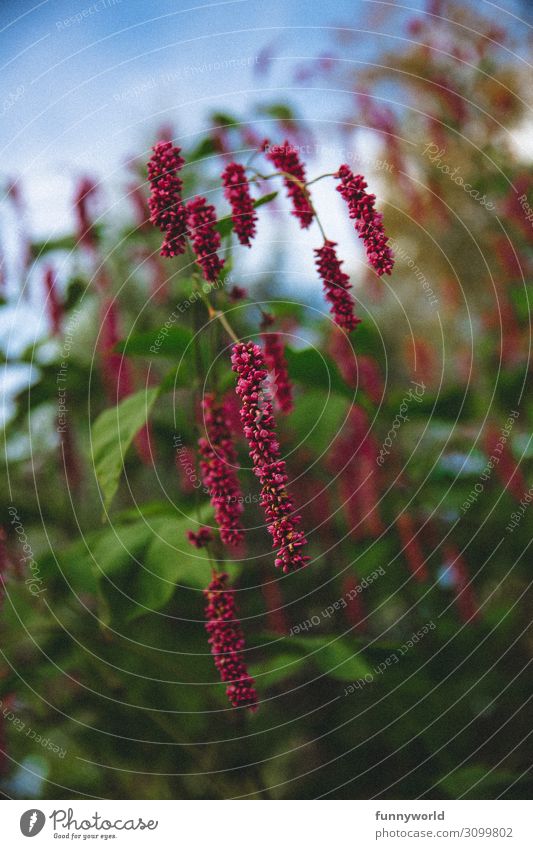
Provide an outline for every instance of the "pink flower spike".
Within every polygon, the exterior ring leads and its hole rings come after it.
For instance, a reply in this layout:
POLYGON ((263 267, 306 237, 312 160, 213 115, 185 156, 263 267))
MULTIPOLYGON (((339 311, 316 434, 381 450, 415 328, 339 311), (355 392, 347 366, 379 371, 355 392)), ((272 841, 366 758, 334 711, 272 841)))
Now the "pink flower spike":
POLYGON ((347 203, 350 217, 355 220, 355 228, 365 245, 368 260, 379 276, 391 273, 394 263, 393 254, 387 243, 389 238, 385 235, 382 221, 383 215, 374 209, 375 195, 366 193, 367 183, 361 175, 355 175, 347 165, 342 165, 335 176, 341 180, 341 185, 337 186, 337 189, 347 203))
POLYGON ((198 263, 202 269, 204 277, 208 282, 214 283, 223 268, 224 261, 219 258, 217 252, 221 244, 221 238, 215 226, 217 220, 215 208, 202 197, 197 197, 187 203, 186 207, 187 223, 187 229, 198 263))
POLYGON ((254 712, 257 708, 258 699, 253 680, 248 673, 243 656, 245 642, 241 624, 238 620, 233 589, 227 587, 228 574, 220 573, 214 575, 204 594, 207 600, 206 611, 206 629, 209 635, 209 641, 214 660, 222 681, 227 683, 226 693, 233 707, 238 708, 247 708, 254 712))
POLYGON ((323 282, 326 299, 330 302, 332 315, 336 324, 348 332, 352 331, 362 321, 354 313, 355 302, 349 291, 351 287, 348 275, 341 270, 342 262, 338 260, 335 250, 336 243, 326 240, 321 248, 315 250, 316 258, 315 262, 319 274, 323 282))
POLYGON ((189 542, 198 549, 206 547, 214 538, 210 529, 206 527, 201 527, 197 532, 187 531, 187 537, 189 542))
POLYGON ((290 176, 283 177, 288 194, 293 206, 293 215, 299 219, 301 227, 305 229, 309 227, 314 217, 313 209, 307 192, 303 187, 306 181, 306 175, 304 166, 300 161, 296 147, 292 146, 287 139, 283 145, 270 146, 266 140, 263 144, 266 156, 278 170, 290 176))
POLYGON ((287 477, 285 461, 281 460, 279 446, 275 432, 275 423, 272 413, 272 404, 265 392, 264 384, 267 374, 264 357, 260 347, 252 342, 234 344, 232 351, 232 368, 239 376, 236 391, 242 402, 240 414, 244 432, 250 448, 249 455, 253 462, 255 472, 261 484, 261 504, 264 509, 274 547, 278 548, 275 565, 287 573, 305 566, 310 558, 302 554, 301 550, 307 543, 304 533, 298 527, 302 517, 295 515, 293 503, 287 491, 287 477))
POLYGON ((153 148, 153 154, 148 164, 148 176, 151 186, 151 193, 148 203, 151 215, 150 221, 161 230, 165 235, 160 254, 167 257, 173 257, 184 253, 186 245, 186 217, 185 208, 181 197, 182 181, 178 174, 184 164, 184 159, 180 156, 180 147, 174 147, 170 141, 160 141, 153 148))
POLYGON ((57 336, 61 331, 61 326, 63 315, 63 308, 58 295, 56 277, 52 267, 48 266, 45 271, 44 279, 47 296, 47 305, 53 334, 57 336))
POLYGON ((221 540, 227 545, 238 546, 244 539, 244 532, 241 522, 241 516, 243 512, 243 500, 237 475, 234 469, 237 457, 231 436, 231 430, 225 405, 218 403, 213 395, 207 394, 202 403, 207 438, 200 438, 198 444, 201 457, 200 466, 202 481, 209 493, 215 512, 215 519, 220 529, 221 540))
POLYGON ((275 397, 280 410, 285 414, 289 413, 293 410, 292 388, 289 377, 287 363, 281 335, 278 333, 265 333, 264 340, 264 350, 265 360, 268 367, 274 378, 275 384, 275 397))
POLYGON ((242 245, 251 246, 251 241, 256 232, 257 213, 255 212, 249 186, 244 167, 238 163, 230 162, 222 174, 222 180, 224 187, 224 194, 232 209, 232 218, 236 235, 242 245))

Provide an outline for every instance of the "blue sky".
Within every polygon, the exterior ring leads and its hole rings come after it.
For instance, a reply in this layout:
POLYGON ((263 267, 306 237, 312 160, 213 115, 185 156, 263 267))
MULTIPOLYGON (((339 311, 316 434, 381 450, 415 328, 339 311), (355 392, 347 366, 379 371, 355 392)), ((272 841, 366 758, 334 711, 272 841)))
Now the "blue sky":
MULTIPOLYGON (((294 72, 299 63, 329 49, 331 28, 340 23, 356 26, 369 12, 368 2, 337 0, 333 3, 248 0, 208 3, 132 0, 59 1, 34 4, 19 1, 2 5, 3 29, 0 34, 3 71, 1 79, 3 109, 2 172, 20 175, 30 196, 35 224, 39 231, 50 228, 51 202, 56 225, 65 226, 67 187, 80 171, 93 170, 112 181, 124 155, 143 150, 156 124, 171 119, 182 139, 190 138, 205 126, 205 117, 211 108, 243 108, 259 99, 286 99, 297 103, 310 121, 332 113, 331 97, 294 83, 294 72), (270 74, 260 77, 253 73, 256 60, 266 51, 275 53, 270 74)), ((385 35, 372 40, 362 35, 354 59, 368 59, 372 51, 387 45, 385 35)), ((386 19, 379 26, 386 31, 386 19)))

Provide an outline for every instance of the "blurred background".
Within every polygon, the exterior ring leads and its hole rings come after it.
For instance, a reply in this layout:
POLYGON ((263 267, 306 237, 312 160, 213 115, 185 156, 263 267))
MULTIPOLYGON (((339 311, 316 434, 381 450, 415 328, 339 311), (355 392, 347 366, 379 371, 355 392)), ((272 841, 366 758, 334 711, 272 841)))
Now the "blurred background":
POLYGON ((531 6, 529 2, 296 2, 146 3, 123 0, 56 2, 2 4, 2 138, 0 224, 0 326, 4 485, 0 521, 0 789, 7 798, 529 798, 531 793, 531 610, 530 553, 533 497, 530 394, 533 131, 531 104, 531 6), (248 542, 227 567, 232 577, 262 705, 253 717, 229 708, 205 641, 202 591, 210 577, 207 559, 187 544, 186 530, 212 521, 208 498, 190 480, 202 423, 197 406, 213 369, 229 400, 233 394, 227 347, 201 302, 191 304, 191 269, 184 259, 161 259, 159 234, 148 222, 146 162, 157 139, 170 138, 184 151, 184 196, 204 194, 217 209, 226 261, 223 290, 214 296, 241 335, 260 339, 261 305, 282 337, 294 394, 294 410, 277 416, 281 445, 309 541, 311 564, 294 576, 276 574, 243 439, 238 442, 248 542), (219 174, 231 159, 245 163, 265 138, 297 146, 309 179, 335 172, 343 161, 367 179, 397 256, 393 275, 381 279, 366 265, 364 252, 331 178, 312 185, 313 202, 350 275, 362 322, 348 338, 332 325, 313 261, 321 233, 300 230, 280 186, 258 179, 258 234, 251 251, 233 242, 219 174))

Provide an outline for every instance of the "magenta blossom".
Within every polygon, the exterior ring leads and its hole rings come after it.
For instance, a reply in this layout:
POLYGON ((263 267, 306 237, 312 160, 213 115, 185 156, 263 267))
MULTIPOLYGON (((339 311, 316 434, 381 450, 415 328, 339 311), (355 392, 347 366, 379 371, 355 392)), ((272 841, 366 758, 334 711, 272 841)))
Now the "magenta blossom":
POLYGON ((204 594, 207 600, 206 611, 206 629, 209 635, 209 641, 214 660, 222 681, 227 683, 226 693, 233 707, 243 707, 255 712, 258 700, 253 680, 248 673, 243 656, 245 642, 241 624, 237 618, 234 590, 227 587, 228 574, 220 573, 214 575, 204 594))
POLYGON ((251 247, 251 241, 256 232, 257 214, 254 209, 253 202, 250 192, 250 187, 243 166, 232 161, 227 166, 222 175, 222 180, 224 187, 224 195, 230 203, 232 211, 232 218, 235 232, 241 244, 251 247))
POLYGON ((151 194, 148 202, 151 215, 151 222, 161 230, 165 235, 160 254, 167 257, 173 257, 184 253, 186 245, 186 217, 185 208, 181 197, 182 181, 178 174, 184 164, 184 159, 180 156, 180 147, 174 147, 170 141, 160 141, 153 148, 153 154, 148 164, 148 176, 151 186, 151 194))
POLYGON ((257 344, 249 342, 234 344, 232 356, 232 366, 239 376, 236 391, 242 402, 240 414, 245 436, 248 442, 255 472, 261 484, 261 504, 264 509, 274 547, 278 548, 275 565, 287 573, 306 565, 310 557, 302 555, 301 549, 308 543, 302 530, 296 529, 302 518, 295 513, 292 501, 287 491, 287 476, 285 462, 281 460, 279 446, 276 436, 271 402, 265 393, 264 384, 267 374, 263 353, 257 344))
POLYGON ((368 260, 379 276, 391 273, 394 263, 393 254, 388 244, 388 238, 385 234, 383 226, 383 215, 374 209, 375 195, 366 192, 367 184, 362 175, 355 175, 347 165, 342 165, 335 176, 341 180, 341 184, 337 188, 348 205, 350 218, 355 219, 355 228, 365 245, 368 260))
POLYGON ((267 157, 277 169, 285 174, 284 182, 293 207, 293 215, 299 219, 301 227, 305 229, 309 227, 314 217, 314 211, 307 191, 304 186, 306 179, 305 169, 299 158, 297 150, 288 140, 281 145, 268 146, 268 142, 263 143, 267 157))
POLYGON ((244 539, 244 532, 241 522, 241 515, 243 511, 243 500, 239 483, 235 470, 237 457, 233 443, 227 412, 224 404, 219 404, 213 395, 207 394, 202 403, 206 433, 206 438, 200 438, 198 443, 201 456, 200 468, 203 484, 209 492, 211 501, 215 511, 215 519, 220 529, 221 540, 227 545, 238 546, 244 539))
POLYGON ((342 271, 341 262, 337 257, 335 250, 336 243, 326 240, 321 248, 315 250, 316 258, 315 262, 320 276, 322 278, 326 297, 330 304, 333 317, 336 324, 348 332, 352 331, 361 320, 354 313, 355 302, 349 291, 351 287, 348 275, 342 271))
POLYGON ((202 197, 197 197, 187 203, 186 207, 187 223, 187 229, 198 263, 202 269, 204 277, 208 282, 214 283, 223 268, 224 261, 219 258, 217 251, 220 247, 221 241, 220 235, 215 228, 217 219, 215 208, 202 197))

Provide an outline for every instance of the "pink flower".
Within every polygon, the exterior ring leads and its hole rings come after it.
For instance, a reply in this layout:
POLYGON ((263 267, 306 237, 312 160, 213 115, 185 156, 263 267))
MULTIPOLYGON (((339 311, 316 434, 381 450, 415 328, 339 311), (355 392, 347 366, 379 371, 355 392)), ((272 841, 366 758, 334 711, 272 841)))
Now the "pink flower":
POLYGON ((246 289, 235 284, 230 290, 228 294, 231 301, 236 302, 244 299, 248 297, 248 293, 246 289))
POLYGON ((267 141, 262 144, 265 149, 266 156, 278 170, 289 176, 284 176, 284 181, 288 194, 293 206, 293 215, 299 219, 302 228, 307 229, 313 221, 314 213, 307 191, 304 187, 306 177, 304 165, 300 162, 296 148, 287 140, 281 145, 269 146, 267 141))
POLYGON ((224 262, 218 256, 217 251, 220 247, 221 242, 220 233, 214 228, 217 220, 215 208, 202 197, 197 197, 187 203, 186 207, 187 223, 187 229, 198 262, 202 269, 204 277, 208 282, 214 283, 223 268, 224 262))
POLYGON ((192 545, 198 549, 205 547, 214 539, 213 535, 210 529, 206 527, 201 527, 197 532, 187 531, 187 538, 192 545))
POLYGON ((148 165, 148 176, 151 186, 151 193, 148 203, 151 215, 151 222, 166 234, 161 249, 161 255, 168 257, 173 257, 184 253, 186 245, 186 217, 185 208, 181 197, 182 181, 178 174, 184 164, 184 159, 180 156, 180 147, 174 147, 170 141, 160 141, 153 148, 153 153, 148 165))
POLYGON ((200 438, 198 443, 201 456, 200 469, 203 483, 210 493, 210 499, 215 511, 215 519, 219 527, 222 541, 227 545, 238 546, 244 539, 244 532, 241 522, 241 515, 243 511, 243 501, 239 482, 234 469, 237 459, 231 436, 231 432, 224 404, 217 403, 213 395, 207 394, 202 403, 207 438, 200 438))
POLYGON ((133 378, 129 361, 122 354, 114 350, 121 337, 119 326, 119 317, 117 301, 105 299, 101 306, 101 325, 100 336, 102 371, 102 377, 109 404, 117 404, 133 392, 133 378))
POLYGON ((411 573, 417 581, 423 582, 428 580, 429 574, 425 558, 422 549, 415 524, 411 515, 405 512, 397 516, 396 521, 396 525, 400 539, 404 555, 411 573))
POLYGON ((347 165, 342 165, 335 176, 341 180, 341 185, 336 188, 348 204, 350 218, 355 219, 355 228, 365 245, 368 261, 374 268, 379 276, 391 273, 394 263, 392 252, 387 243, 388 239, 384 232, 381 214, 374 209, 375 195, 366 193, 367 183, 361 175, 355 175, 347 165))
POLYGON ((273 375, 275 383, 275 397, 280 410, 286 414, 290 413, 293 409, 292 388, 288 373, 288 368, 281 336, 279 333, 269 333, 264 334, 264 351, 265 361, 270 371, 273 375))
MULTIPOLYGON (((116 300, 104 299, 101 308, 101 326, 100 335, 102 378, 108 402, 115 405, 119 403, 134 392, 134 378, 130 363, 124 355, 114 350, 120 339, 118 304, 116 300)), ((153 465, 153 455, 151 444, 150 424, 146 423, 135 436, 134 442, 139 459, 147 466, 153 465)))
POLYGON ((90 177, 82 177, 78 183, 74 199, 74 205, 77 222, 77 235, 80 243, 90 248, 94 248, 96 244, 96 234, 90 210, 91 201, 97 192, 97 185, 90 177))
POLYGON ((47 266, 45 271, 44 280, 47 297, 47 303, 50 320, 52 327, 52 331, 55 336, 60 334, 63 315, 63 307, 58 295, 56 279, 54 271, 51 266, 47 266))
POLYGON ((245 436, 248 442, 255 472, 261 484, 261 501, 268 523, 268 529, 273 539, 273 546, 279 549, 274 563, 286 573, 305 566, 310 557, 302 555, 301 550, 307 543, 304 533, 296 528, 301 520, 301 516, 295 515, 292 501, 287 491, 287 478, 285 461, 281 460, 279 446, 276 436, 271 402, 266 395, 263 384, 267 376, 263 353, 257 344, 250 342, 234 344, 232 356, 232 368, 239 375, 236 390, 242 402, 240 414, 245 436))
POLYGON ((351 287, 348 275, 341 270, 342 263, 338 259, 335 251, 336 243, 326 240, 321 248, 315 249, 317 270, 323 281, 326 298, 331 305, 331 310, 335 323, 348 332, 352 331, 361 320, 354 313, 355 302, 349 291, 351 287))
POLYGON ((253 711, 257 708, 258 699, 253 680, 248 673, 243 656, 245 644, 242 628, 237 616, 233 589, 227 587, 228 574, 220 573, 214 575, 204 594, 207 600, 206 611, 206 629, 209 635, 209 641, 214 660, 222 681, 228 683, 226 693, 233 707, 245 707, 253 711))
POLYGON ((380 492, 378 484, 378 472, 376 461, 378 450, 375 440, 369 432, 370 425, 367 415, 362 407, 352 406, 344 431, 336 442, 329 458, 330 469, 338 478, 341 498, 350 533, 357 539, 362 539, 368 536, 376 537, 383 533, 384 528, 379 511, 380 492))
POLYGON ((375 405, 379 404, 384 397, 384 384, 377 361, 371 355, 356 355, 346 335, 340 331, 335 330, 330 339, 329 352, 335 361, 344 380, 352 388, 360 387, 375 405))
POLYGON ((235 232, 241 244, 251 246, 251 239, 255 236, 257 216, 254 208, 249 185, 243 166, 234 162, 230 162, 222 174, 222 181, 225 188, 224 193, 232 208, 232 218, 235 232))

